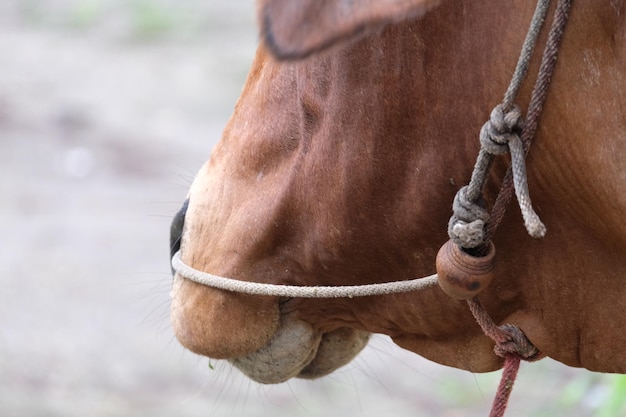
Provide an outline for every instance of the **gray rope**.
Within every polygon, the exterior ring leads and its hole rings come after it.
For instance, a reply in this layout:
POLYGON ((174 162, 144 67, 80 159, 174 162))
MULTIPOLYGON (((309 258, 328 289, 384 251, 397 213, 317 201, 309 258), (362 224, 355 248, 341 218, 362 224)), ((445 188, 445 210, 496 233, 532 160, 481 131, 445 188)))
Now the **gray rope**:
POLYGON ((436 274, 417 279, 363 285, 347 286, 301 286, 269 284, 243 281, 219 276, 197 270, 187 265, 182 260, 178 251, 172 258, 171 263, 173 268, 180 276, 200 284, 223 290, 254 295, 274 296, 296 298, 348 298, 391 294, 417 291, 438 285, 436 274))
POLYGON ((458 192, 453 204, 453 213, 448 226, 448 234, 455 243, 464 248, 475 248, 485 244, 485 225, 489 220, 489 215, 482 202, 482 190, 495 156, 510 152, 515 192, 527 231, 533 237, 544 237, 546 229, 533 208, 528 190, 525 162, 525 154, 520 136, 523 126, 521 111, 513 104, 528 70, 529 63, 536 45, 537 39, 546 17, 550 4, 550 0, 539 0, 538 2, 513 75, 502 102, 493 109, 489 120, 483 126, 480 133, 481 148, 468 186, 464 187, 458 192))
POLYGON ((528 70, 529 63, 534 51, 539 34, 545 20, 550 4, 550 0, 539 0, 536 7, 527 35, 524 41, 518 62, 510 84, 505 94, 503 101, 504 108, 509 109, 513 104, 528 70))
MULTIPOLYGON (((527 112, 527 119, 523 127, 521 137, 525 152, 527 154, 533 137, 536 131, 558 56, 559 47, 568 19, 572 0, 560 0, 556 8, 554 19, 544 51, 537 79, 534 86, 527 112)), ((485 241, 489 240, 501 222, 511 197, 513 188, 513 173, 510 166, 501 184, 501 189, 492 209, 491 218, 485 228, 485 241)))
POLYGON ((516 135, 508 144, 511 154, 511 162, 513 169, 513 177, 515 193, 518 201, 526 229, 530 236, 534 238, 540 238, 545 236, 546 228, 534 210, 531 201, 528 188, 525 164, 525 155, 522 140, 516 135))

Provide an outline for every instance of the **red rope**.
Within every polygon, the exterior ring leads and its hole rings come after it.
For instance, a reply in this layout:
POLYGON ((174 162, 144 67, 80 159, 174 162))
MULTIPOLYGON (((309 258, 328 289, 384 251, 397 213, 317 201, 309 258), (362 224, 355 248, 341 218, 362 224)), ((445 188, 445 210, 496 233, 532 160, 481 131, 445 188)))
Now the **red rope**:
POLYGON ((494 352, 505 359, 502 376, 493 402, 490 417, 502 417, 506 409, 508 402, 519 368, 521 360, 533 361, 541 359, 543 356, 518 327, 513 325, 507 324, 499 326, 495 323, 477 298, 475 297, 467 300, 468 305, 477 322, 485 334, 495 342, 494 352))
POLYGON ((520 366, 520 357, 512 355, 506 356, 502 374, 498 388, 494 399, 489 417, 500 417, 504 416, 508 403, 509 398, 520 366))

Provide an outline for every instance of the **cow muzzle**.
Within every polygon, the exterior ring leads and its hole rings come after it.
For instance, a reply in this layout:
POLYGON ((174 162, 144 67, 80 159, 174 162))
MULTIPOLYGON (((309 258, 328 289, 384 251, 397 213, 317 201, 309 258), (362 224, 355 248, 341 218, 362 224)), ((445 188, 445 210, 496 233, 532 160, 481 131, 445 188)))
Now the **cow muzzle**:
MULTIPOLYGON (((251 379, 263 383, 279 383, 295 377, 312 379, 326 375, 351 361, 367 344, 370 334, 349 328, 340 328, 330 332, 322 333, 306 322, 295 317, 295 313, 281 314, 279 307, 279 298, 272 296, 256 296, 210 288, 184 278, 174 271, 171 313, 173 328, 176 336, 183 346, 196 353, 216 359, 227 359, 251 379)), ((189 204, 187 199, 172 221, 170 240, 170 257, 181 249, 182 237, 189 204)))
POLYGON ((183 346, 196 353, 216 359, 227 359, 248 377, 260 383, 272 384, 283 382, 294 377, 312 379, 326 375, 351 361, 367 344, 370 333, 344 327, 323 334, 308 323, 296 317, 294 313, 280 314, 277 297, 252 296, 207 288, 176 275, 172 293, 172 321, 175 334, 183 346))

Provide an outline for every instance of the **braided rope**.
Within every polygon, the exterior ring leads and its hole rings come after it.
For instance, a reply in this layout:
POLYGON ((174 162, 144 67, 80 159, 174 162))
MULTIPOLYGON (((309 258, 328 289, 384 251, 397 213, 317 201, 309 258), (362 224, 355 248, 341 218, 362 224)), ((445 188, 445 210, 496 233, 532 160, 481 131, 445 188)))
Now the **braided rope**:
POLYGON ((230 278, 223 277, 197 270, 185 264, 181 259, 179 251, 172 258, 171 263, 174 270, 181 276, 197 283, 211 287, 228 291, 255 295, 274 296, 296 298, 349 298, 391 294, 418 291, 438 285, 436 274, 417 279, 372 284, 349 286, 303 286, 268 284, 264 283, 242 281, 230 278))

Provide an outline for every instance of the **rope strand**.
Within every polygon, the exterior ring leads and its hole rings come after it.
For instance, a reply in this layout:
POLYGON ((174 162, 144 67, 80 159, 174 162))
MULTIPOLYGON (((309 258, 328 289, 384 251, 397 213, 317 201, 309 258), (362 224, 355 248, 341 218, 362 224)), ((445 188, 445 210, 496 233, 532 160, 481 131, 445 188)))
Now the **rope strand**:
POLYGON ((182 260, 179 251, 172 257, 171 264, 175 271, 181 276, 200 284, 219 289, 253 295, 274 296, 296 298, 349 298, 391 294, 418 291, 437 285, 437 274, 417 279, 363 285, 347 286, 304 286, 282 285, 243 281, 219 276, 197 270, 185 264, 182 260))

